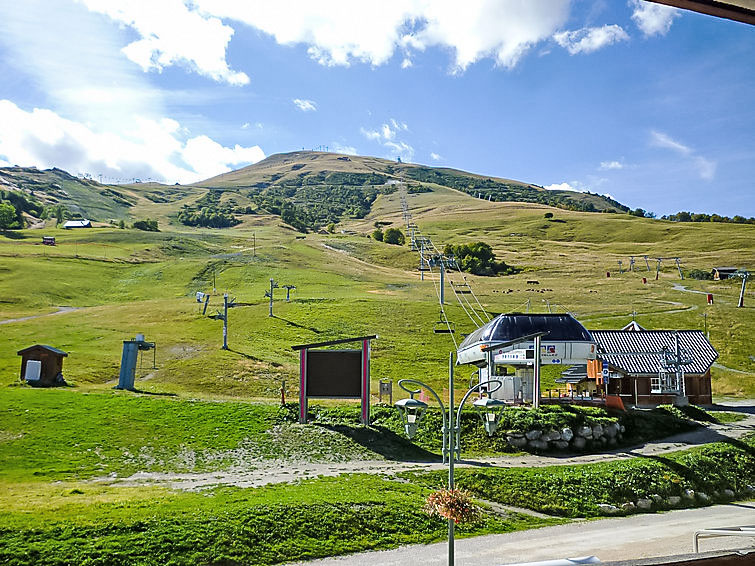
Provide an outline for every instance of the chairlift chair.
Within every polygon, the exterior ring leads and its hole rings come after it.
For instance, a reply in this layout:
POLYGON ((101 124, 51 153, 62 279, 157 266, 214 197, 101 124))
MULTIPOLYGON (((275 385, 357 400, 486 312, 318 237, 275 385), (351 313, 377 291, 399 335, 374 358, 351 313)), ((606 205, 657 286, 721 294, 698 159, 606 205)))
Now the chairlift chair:
POLYGON ((439 320, 434 323, 433 332, 437 334, 451 334, 455 333, 455 323, 448 321, 442 310, 439 316, 439 320))

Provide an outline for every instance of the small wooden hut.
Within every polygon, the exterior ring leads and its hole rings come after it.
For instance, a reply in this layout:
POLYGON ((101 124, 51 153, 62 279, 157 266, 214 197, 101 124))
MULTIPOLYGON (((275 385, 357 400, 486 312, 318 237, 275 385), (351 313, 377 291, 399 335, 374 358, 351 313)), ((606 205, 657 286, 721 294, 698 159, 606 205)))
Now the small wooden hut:
POLYGON ((68 356, 68 353, 50 346, 38 344, 28 347, 17 352, 22 358, 20 379, 32 385, 47 386, 51 386, 65 384, 62 373, 63 358, 68 356))

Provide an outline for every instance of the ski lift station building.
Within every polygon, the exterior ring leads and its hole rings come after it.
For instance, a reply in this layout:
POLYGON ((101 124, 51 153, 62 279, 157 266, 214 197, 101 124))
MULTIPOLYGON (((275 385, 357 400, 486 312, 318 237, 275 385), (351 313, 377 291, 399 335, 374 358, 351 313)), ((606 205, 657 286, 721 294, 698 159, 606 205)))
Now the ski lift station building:
POLYGON ((621 330, 588 330, 570 314, 532 314, 512 313, 500 315, 467 336, 457 350, 458 363, 476 365, 481 383, 497 375, 496 366, 514 366, 515 374, 496 377, 504 383, 492 396, 508 402, 532 402, 536 386, 534 373, 536 340, 540 342, 539 364, 544 365, 574 366, 565 370, 566 381, 572 386, 579 384, 619 397, 625 406, 652 406, 669 403, 712 404, 710 368, 719 355, 702 332, 694 330, 646 330, 634 322, 621 330))
POLYGON ((32 385, 51 386, 65 383, 62 376, 63 358, 68 356, 68 353, 50 346, 37 344, 18 351, 17 354, 22 356, 21 371, 20 379, 32 385))

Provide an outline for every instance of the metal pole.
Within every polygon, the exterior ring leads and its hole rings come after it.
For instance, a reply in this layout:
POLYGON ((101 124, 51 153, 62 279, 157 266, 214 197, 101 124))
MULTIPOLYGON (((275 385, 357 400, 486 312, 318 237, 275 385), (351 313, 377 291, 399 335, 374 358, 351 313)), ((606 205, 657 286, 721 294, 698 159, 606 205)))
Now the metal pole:
POLYGON ((224 303, 223 326, 223 345, 222 349, 228 350, 227 338, 228 330, 227 326, 228 318, 228 295, 226 292, 224 295, 224 303))
POLYGON ((679 258, 675 258, 675 260, 681 280, 684 280, 684 276, 680 266, 680 263, 679 258))
POLYGON ((424 281, 424 273, 423 269, 424 265, 423 266, 424 258, 424 241, 422 241, 420 245, 420 267, 421 281, 424 281))
POLYGON ((274 283, 274 279, 271 278, 270 281, 269 305, 269 317, 273 317, 273 295, 274 283))
MULTIPOLYGON (((453 385, 454 363, 454 353, 450 351, 449 358, 449 406, 448 423, 449 432, 448 436, 449 460, 449 469, 448 482, 449 490, 454 490, 454 471, 455 449, 455 426, 453 418, 454 404, 454 389, 453 385)), ((453 519, 448 518, 448 566, 454 566, 454 548, 455 544, 454 539, 454 532, 455 524, 453 519)))
POLYGON ((742 284, 739 298, 737 307, 740 308, 744 307, 744 297, 746 284, 749 274, 747 274, 742 276, 742 284))
POLYGON ((535 354, 534 361, 534 373, 533 402, 533 408, 539 408, 540 400, 540 348, 541 336, 535 336, 534 341, 535 354))
POLYGON ((444 260, 441 256, 440 263, 440 301, 441 307, 444 303, 444 290, 445 268, 444 260))

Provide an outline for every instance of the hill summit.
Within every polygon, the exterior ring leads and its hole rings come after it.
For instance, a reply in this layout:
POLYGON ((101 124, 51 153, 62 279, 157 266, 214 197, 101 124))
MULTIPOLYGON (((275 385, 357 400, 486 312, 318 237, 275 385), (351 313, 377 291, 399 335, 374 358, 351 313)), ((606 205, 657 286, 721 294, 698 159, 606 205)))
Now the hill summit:
POLYGON ((567 209, 593 212, 627 212, 629 208, 608 197, 597 194, 558 190, 547 190, 538 185, 510 179, 484 176, 450 168, 441 168, 393 161, 379 158, 310 151, 297 151, 283 154, 275 154, 253 165, 217 176, 195 184, 202 187, 220 189, 248 189, 273 196, 280 193, 296 201, 302 202, 300 191, 308 187, 343 187, 388 186, 398 183, 408 183, 410 192, 427 192, 436 187, 444 187, 457 190, 482 199, 494 201, 513 201, 539 203, 567 209))

